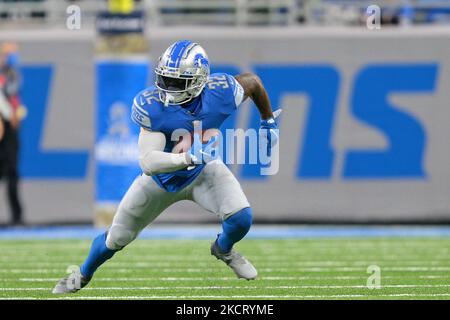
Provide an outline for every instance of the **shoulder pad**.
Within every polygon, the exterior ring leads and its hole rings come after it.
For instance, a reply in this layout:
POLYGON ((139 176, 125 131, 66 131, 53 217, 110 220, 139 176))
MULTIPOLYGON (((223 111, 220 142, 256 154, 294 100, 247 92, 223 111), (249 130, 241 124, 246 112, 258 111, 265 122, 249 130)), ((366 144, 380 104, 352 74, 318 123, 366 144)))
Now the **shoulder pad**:
POLYGON ((151 112, 152 104, 160 103, 158 91, 151 87, 142 91, 136 95, 133 101, 132 110, 132 117, 131 115, 132 120, 140 126, 147 130, 151 130, 151 112))
POLYGON ((213 90, 218 89, 228 89, 230 86, 227 74, 223 73, 213 73, 215 74, 211 74, 207 82, 207 84, 208 88, 213 90))
POLYGON ((236 109, 242 101, 244 96, 244 92, 242 87, 233 76, 225 73, 215 73, 210 76, 207 85, 209 90, 221 95, 225 100, 231 104, 233 104, 236 109))

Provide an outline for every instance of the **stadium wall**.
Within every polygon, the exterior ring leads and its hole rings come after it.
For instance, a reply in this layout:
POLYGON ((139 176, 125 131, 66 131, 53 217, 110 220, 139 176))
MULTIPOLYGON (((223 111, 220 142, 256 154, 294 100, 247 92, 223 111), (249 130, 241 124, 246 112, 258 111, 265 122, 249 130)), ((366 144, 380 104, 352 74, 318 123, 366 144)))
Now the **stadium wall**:
MULTIPOLYGON (((450 220, 450 107, 450 30, 445 28, 405 29, 375 31, 336 29, 185 29, 149 30, 150 57, 156 57, 172 42, 180 38, 195 39, 207 49, 215 71, 225 71, 233 74, 248 71, 258 73, 268 89, 273 105, 284 109, 281 119, 280 169, 276 176, 261 178, 256 166, 237 166, 232 168, 242 185, 254 209, 256 221, 365 222, 429 222, 450 220)), ((93 214, 93 168, 95 96, 93 47, 94 35, 88 32, 0 32, 0 41, 16 39, 20 44, 24 78, 24 100, 29 109, 29 115, 23 127, 21 170, 24 176, 22 187, 27 219, 30 223, 90 221, 93 214)), ((212 221, 214 217, 190 203, 184 202, 171 207, 158 221, 212 221)), ((234 120, 239 127, 257 126, 258 119, 255 107, 242 106, 234 120)), ((5 201, 0 202, 0 218, 6 221, 7 213, 5 201)))

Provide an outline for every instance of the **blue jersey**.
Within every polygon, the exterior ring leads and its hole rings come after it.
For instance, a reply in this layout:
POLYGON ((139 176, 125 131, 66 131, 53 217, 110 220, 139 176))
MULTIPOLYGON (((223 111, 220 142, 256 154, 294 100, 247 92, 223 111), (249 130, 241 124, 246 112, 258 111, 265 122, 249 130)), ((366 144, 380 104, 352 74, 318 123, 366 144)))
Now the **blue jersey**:
MULTIPOLYGON (((211 75, 205 87, 200 95, 188 103, 181 105, 170 105, 166 107, 159 97, 158 90, 153 86, 147 88, 137 94, 134 100, 132 110, 132 117, 133 121, 146 130, 162 132, 166 138, 165 152, 171 152, 176 141, 172 141, 172 133, 178 129, 184 129, 193 133, 193 120, 200 120, 202 123, 202 129, 219 128, 222 124, 236 109, 243 99, 244 94, 242 86, 236 81, 234 77, 224 73, 217 73, 211 75)), ((152 176, 156 183, 161 187, 170 192, 175 192, 181 190, 192 182, 200 173, 205 165, 198 165, 190 169, 184 169, 168 173, 157 174, 152 176)))

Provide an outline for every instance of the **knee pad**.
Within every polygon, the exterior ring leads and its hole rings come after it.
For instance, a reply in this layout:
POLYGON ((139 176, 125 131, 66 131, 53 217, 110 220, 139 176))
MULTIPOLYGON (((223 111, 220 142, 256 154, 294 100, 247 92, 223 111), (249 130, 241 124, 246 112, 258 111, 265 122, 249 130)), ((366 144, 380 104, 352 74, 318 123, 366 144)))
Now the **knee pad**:
POLYGON ((234 230, 236 228, 247 231, 249 230, 252 224, 252 211, 250 207, 246 207, 235 213, 225 220, 223 224, 225 228, 233 226, 234 230))
POLYGON ((113 225, 108 232, 106 240, 106 245, 109 249, 114 250, 120 250, 133 241, 137 237, 137 233, 130 230, 121 225, 113 225))
POLYGON ((219 234, 219 235, 216 241, 220 249, 226 252, 230 251, 235 243, 241 240, 247 234, 250 229, 252 222, 252 213, 250 207, 246 207, 228 218, 222 223, 223 233, 219 234))

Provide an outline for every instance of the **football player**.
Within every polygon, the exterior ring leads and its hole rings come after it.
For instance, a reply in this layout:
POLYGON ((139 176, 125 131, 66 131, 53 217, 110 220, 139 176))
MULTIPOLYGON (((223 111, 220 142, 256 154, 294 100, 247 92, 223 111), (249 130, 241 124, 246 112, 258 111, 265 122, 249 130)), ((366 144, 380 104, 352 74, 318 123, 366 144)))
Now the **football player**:
POLYGON ((199 44, 185 40, 175 42, 161 56, 155 69, 156 77, 155 85, 145 89, 136 95, 132 108, 132 118, 141 128, 138 145, 140 155, 139 159, 143 174, 137 177, 120 203, 109 230, 96 238, 93 242, 88 256, 82 265, 79 272, 78 286, 68 285, 77 275, 73 274, 60 280, 52 293, 65 293, 76 292, 90 281, 98 267, 134 240, 143 228, 147 226, 168 207, 177 201, 186 200, 193 201, 205 209, 221 217, 223 230, 211 245, 211 254, 226 263, 238 277, 249 280, 257 278, 257 270, 248 260, 233 249, 233 245, 242 239, 250 229, 252 222, 252 212, 251 207, 238 181, 224 163, 212 153, 209 142, 196 139, 188 151, 180 153, 171 153, 176 141, 172 141, 172 133, 179 128, 194 132, 193 122, 200 120, 203 129, 219 128, 226 118, 234 112, 248 96, 253 100, 261 115, 260 133, 267 141, 268 155, 278 139, 278 131, 267 93, 260 79, 250 72, 234 76, 223 73, 210 74, 210 65, 206 52, 199 44))

